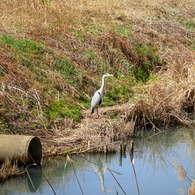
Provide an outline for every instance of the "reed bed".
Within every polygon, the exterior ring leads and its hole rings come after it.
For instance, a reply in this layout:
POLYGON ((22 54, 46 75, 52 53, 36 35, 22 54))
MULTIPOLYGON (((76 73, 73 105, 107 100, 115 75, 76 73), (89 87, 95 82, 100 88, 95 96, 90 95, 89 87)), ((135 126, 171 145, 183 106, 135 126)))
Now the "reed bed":
POLYGON ((96 119, 89 117, 85 117, 82 122, 78 124, 78 126, 73 129, 66 128, 65 131, 58 130, 42 138, 43 148, 43 152, 44 156, 57 155, 62 154, 75 153, 98 152, 102 152, 107 153, 116 151, 118 147, 117 147, 120 143, 133 135, 134 131, 134 121, 129 122, 125 122, 124 118, 117 119, 113 120, 108 117, 103 117, 96 119))
POLYGON ((164 72, 159 74, 158 81, 147 86, 143 93, 138 99, 135 104, 135 111, 139 120, 140 126, 149 123, 155 126, 160 127, 164 127, 181 125, 194 126, 194 109, 195 89, 194 72, 195 66, 194 62, 195 59, 194 52, 187 52, 183 51, 182 53, 170 53, 169 57, 173 60, 171 64, 170 61, 167 67, 168 69, 164 72))

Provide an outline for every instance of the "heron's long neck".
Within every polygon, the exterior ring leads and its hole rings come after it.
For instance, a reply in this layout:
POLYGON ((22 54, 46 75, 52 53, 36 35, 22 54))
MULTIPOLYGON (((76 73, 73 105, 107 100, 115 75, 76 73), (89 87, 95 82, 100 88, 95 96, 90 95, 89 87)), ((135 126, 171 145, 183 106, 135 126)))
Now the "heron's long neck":
POLYGON ((102 80, 102 84, 100 90, 101 95, 102 94, 105 86, 105 77, 103 75, 102 80))

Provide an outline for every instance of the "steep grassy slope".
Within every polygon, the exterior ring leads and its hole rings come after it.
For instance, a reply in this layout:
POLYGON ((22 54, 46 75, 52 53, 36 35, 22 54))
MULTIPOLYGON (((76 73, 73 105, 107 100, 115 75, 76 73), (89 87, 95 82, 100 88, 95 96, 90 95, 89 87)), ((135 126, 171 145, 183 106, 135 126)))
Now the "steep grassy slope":
POLYGON ((74 128, 84 116, 81 111, 89 108, 91 95, 100 86, 102 74, 106 72, 114 74, 114 78, 108 80, 103 106, 115 106, 131 101, 134 105, 133 109, 127 112, 127 107, 120 107, 108 116, 115 119, 119 113, 125 113, 125 123, 134 119, 136 125, 135 129, 139 129, 149 123, 155 126, 164 126, 186 124, 193 124, 193 120, 188 118, 188 113, 194 114, 194 86, 193 72, 195 68, 194 60, 195 56, 195 17, 193 0, 182 1, 160 0, 151 1, 147 0, 132 1, 128 0, 92 1, 65 1, 61 0, 43 1, 36 0, 30 1, 8 0, 0 3, 1 18, 0 47, 0 132, 5 133, 28 133, 32 130, 42 129, 49 130, 64 129, 68 127, 74 128))

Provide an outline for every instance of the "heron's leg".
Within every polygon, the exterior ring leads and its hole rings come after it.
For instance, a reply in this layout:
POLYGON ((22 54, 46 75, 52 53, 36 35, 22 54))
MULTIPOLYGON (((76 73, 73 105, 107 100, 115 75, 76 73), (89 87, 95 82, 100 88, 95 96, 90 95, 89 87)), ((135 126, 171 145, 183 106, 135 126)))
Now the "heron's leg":
POLYGON ((96 109, 97 114, 97 118, 99 118, 98 107, 96 109))

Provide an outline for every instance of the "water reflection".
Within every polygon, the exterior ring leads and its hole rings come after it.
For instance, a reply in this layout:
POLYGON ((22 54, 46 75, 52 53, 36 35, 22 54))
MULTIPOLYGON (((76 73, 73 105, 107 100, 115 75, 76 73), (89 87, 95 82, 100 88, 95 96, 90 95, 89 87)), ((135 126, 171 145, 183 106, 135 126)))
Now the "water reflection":
MULTIPOLYGON (((194 140, 195 136, 195 132, 194 129, 181 129, 179 130, 171 130, 164 132, 160 132, 156 133, 152 132, 145 134, 144 138, 139 139, 135 143, 135 148, 139 149, 138 150, 136 154, 136 158, 141 159, 143 159, 143 162, 146 161, 150 163, 151 165, 155 166, 159 164, 160 163, 161 168, 167 169, 166 168, 168 160, 169 162, 173 159, 178 159, 181 164, 185 164, 189 157, 191 162, 195 163, 195 144, 194 140)), ((194 163, 193 166, 195 165, 194 163)))
POLYGON ((19 193, 29 193, 36 192, 37 190, 40 186, 42 178, 41 168, 36 166, 33 166, 33 165, 27 168, 26 169, 26 173, 21 175, 22 176, 8 181, 2 185, 0 185, 0 194, 4 195, 15 194, 16 192, 19 193))
POLYGON ((93 156, 88 154, 87 157, 87 161, 88 159, 89 163, 90 161, 93 168, 95 175, 96 173, 100 181, 101 187, 101 189, 105 192, 111 192, 112 190, 107 188, 105 185, 105 181, 104 176, 106 170, 106 166, 105 168, 104 165, 105 162, 108 163, 111 161, 109 160, 107 155, 100 155, 102 156, 98 155, 94 156, 93 154, 93 156))
MULTIPOLYGON (((160 195, 169 194, 187 194, 195 175, 195 131, 192 129, 182 129, 178 130, 171 130, 159 132, 145 132, 142 137, 134 139, 134 152, 131 154, 132 140, 126 143, 125 147, 120 153, 120 145, 118 153, 105 155, 103 154, 87 154, 83 156, 70 156, 73 161, 67 161, 67 159, 62 157, 55 159, 44 159, 42 163, 42 170, 48 181, 39 175, 35 174, 32 178, 36 190, 36 194, 54 194, 48 182, 49 181, 56 193, 62 195, 71 194, 76 195, 83 194, 87 195, 114 194, 139 194, 156 194, 160 195), (178 171, 176 171, 176 165, 181 165, 188 174, 182 178, 181 178, 178 171)), ((16 180, 12 180, 5 183, 0 189, 0 194, 19 194, 23 195, 32 192, 32 184, 26 176, 23 176, 16 180), (29 187, 31 183, 31 188, 29 187)))

